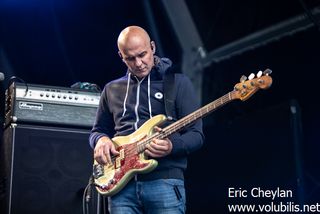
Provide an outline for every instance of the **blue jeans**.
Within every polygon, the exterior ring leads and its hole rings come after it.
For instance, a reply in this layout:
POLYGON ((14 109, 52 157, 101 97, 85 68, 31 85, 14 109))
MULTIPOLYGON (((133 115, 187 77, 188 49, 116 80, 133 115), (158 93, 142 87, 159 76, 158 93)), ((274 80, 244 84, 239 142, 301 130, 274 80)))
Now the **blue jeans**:
POLYGON ((184 184, 184 180, 174 179, 159 179, 152 181, 132 181, 127 184, 125 188, 115 195, 108 199, 109 210, 110 214, 139 214, 143 213, 148 214, 184 214, 186 209, 186 198, 184 184))

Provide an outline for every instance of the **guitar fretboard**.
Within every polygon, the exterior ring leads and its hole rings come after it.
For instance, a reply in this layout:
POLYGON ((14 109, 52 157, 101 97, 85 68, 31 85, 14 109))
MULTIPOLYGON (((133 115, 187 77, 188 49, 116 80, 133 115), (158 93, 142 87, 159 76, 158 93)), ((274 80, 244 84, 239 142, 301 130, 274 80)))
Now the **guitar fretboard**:
POLYGON ((163 128, 161 132, 158 132, 148 137, 137 145, 138 153, 142 153, 146 148, 147 145, 152 142, 152 140, 156 138, 161 139, 165 138, 178 131, 197 120, 209 114, 220 107, 235 99, 233 95, 234 95, 235 91, 232 91, 202 107, 177 121, 164 128, 163 128))

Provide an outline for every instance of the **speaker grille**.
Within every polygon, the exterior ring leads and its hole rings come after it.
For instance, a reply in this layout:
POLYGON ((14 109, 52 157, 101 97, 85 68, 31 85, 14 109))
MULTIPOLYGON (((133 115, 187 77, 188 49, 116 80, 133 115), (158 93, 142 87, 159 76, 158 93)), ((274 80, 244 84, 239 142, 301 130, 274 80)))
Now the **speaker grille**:
POLYGON ((7 128, 4 133, 5 138, 3 151, 5 159, 2 165, 5 172, 6 182, 5 181, 7 207, 5 213, 23 214, 27 213, 38 214, 47 214, 82 213, 82 195, 92 171, 92 150, 88 144, 89 131, 81 129, 70 129, 64 128, 23 125, 18 124, 7 128))

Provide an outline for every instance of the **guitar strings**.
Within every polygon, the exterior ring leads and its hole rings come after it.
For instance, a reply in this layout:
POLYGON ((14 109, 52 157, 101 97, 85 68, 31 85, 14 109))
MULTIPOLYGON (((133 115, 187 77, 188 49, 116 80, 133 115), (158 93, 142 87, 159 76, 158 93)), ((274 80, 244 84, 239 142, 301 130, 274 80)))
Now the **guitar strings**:
MULTIPOLYGON (((233 96, 238 90, 234 89, 234 90, 228 93, 214 101, 208 104, 194 112, 186 116, 180 120, 172 124, 165 128, 164 129, 167 134, 163 134, 163 132, 157 132, 157 133, 150 136, 145 140, 139 142, 135 142, 131 144, 134 148, 129 149, 125 150, 125 155, 129 156, 138 154, 145 150, 145 146, 151 142, 155 137, 159 137, 161 139, 168 136, 186 125, 207 114, 226 103, 229 102, 234 99, 233 96), (204 109, 205 110, 207 111, 203 113, 204 109)), ((115 160, 118 156, 112 156, 111 159, 114 163, 115 160)), ((243 88, 245 88, 244 85, 243 88)))
MULTIPOLYGON (((156 134, 152 135, 148 138, 146 140, 135 143, 132 144, 137 146, 132 149, 127 151, 127 154, 132 155, 138 154, 139 153, 145 150, 144 147, 145 146, 151 142, 154 138, 159 136, 160 140, 161 139, 168 136, 178 130, 205 115, 211 112, 212 111, 236 98, 236 97, 233 96, 237 93, 239 93, 239 89, 235 89, 232 91, 226 94, 214 101, 208 104, 194 112, 186 116, 180 120, 172 124, 165 128, 163 132, 157 132, 156 134), (137 150, 141 150, 139 151, 136 153, 137 150), (205 112, 203 111, 206 110, 205 112)), ((245 84, 243 84, 243 89, 246 89, 245 84)), ((252 83, 253 81, 254 80, 249 81, 252 83)), ((251 92, 253 88, 252 87, 251 92)))
MULTIPOLYGON (((152 135, 141 141, 132 143, 127 145, 124 145, 130 147, 124 150, 125 154, 123 154, 127 157, 131 157, 136 155, 144 151, 145 150, 145 146, 151 143, 153 139, 157 138, 162 139, 170 135, 185 126, 211 112, 211 111, 232 100, 232 96, 235 92, 236 91, 231 91, 218 99, 208 104, 194 112, 186 116, 180 120, 164 128, 163 131, 157 132, 152 135)), ((110 157, 113 163, 119 155, 115 156, 110 157)))

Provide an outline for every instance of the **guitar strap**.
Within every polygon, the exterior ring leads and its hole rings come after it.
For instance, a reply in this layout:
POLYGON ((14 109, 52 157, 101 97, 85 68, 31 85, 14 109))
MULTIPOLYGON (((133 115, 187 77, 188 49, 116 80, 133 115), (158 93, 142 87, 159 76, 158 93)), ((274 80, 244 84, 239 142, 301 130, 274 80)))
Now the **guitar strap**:
POLYGON ((175 71, 177 70, 176 67, 171 66, 165 73, 164 78, 164 98, 166 115, 169 121, 170 120, 174 120, 175 121, 177 119, 175 103, 176 91, 175 84, 177 72, 175 71))

